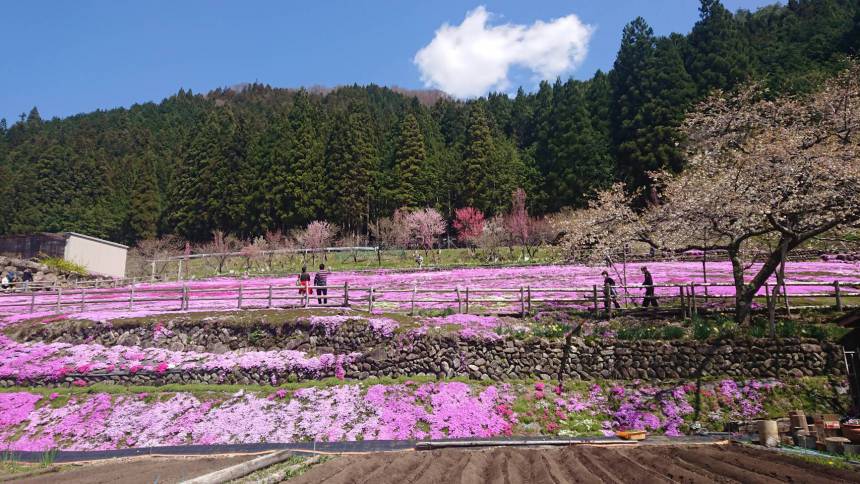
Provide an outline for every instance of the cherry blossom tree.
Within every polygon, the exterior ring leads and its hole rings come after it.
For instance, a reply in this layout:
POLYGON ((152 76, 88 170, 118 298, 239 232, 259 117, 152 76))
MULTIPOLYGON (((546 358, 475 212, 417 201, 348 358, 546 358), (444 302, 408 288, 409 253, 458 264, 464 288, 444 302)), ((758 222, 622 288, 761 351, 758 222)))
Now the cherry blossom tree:
POLYGON ((270 230, 263 235, 263 242, 262 246, 267 255, 267 264, 268 270, 272 270, 274 266, 274 262, 276 251, 288 248, 289 243, 287 238, 281 231, 277 230, 272 231, 270 230))
POLYGON ((263 236, 258 236, 243 246, 240 251, 240 255, 245 259, 245 269, 246 271, 250 270, 254 261, 261 257, 268 246, 266 238, 263 236))
POLYGON ((499 248, 505 245, 509 237, 508 232, 505 227, 504 221, 502 216, 498 215, 490 219, 485 220, 483 229, 477 243, 483 252, 484 259, 488 262, 496 263, 500 260, 499 248))
POLYGON ((410 237, 416 247, 424 250, 426 254, 435 246, 441 235, 445 232, 447 225, 441 214, 437 210, 430 208, 426 208, 411 212, 406 216, 407 226, 409 227, 410 237))
POLYGON ((313 221, 302 231, 299 232, 296 237, 299 246, 307 251, 311 251, 312 255, 312 259, 315 263, 315 252, 319 250, 330 246, 334 237, 337 232, 337 228, 331 224, 325 221, 313 221))
POLYGON ((209 258, 213 263, 213 268, 217 269, 217 273, 222 273, 225 265, 230 256, 235 255, 235 253, 241 249, 242 245, 241 241, 233 235, 227 234, 219 230, 212 232, 212 240, 199 246, 197 252, 204 254, 212 254, 209 258))
POLYGON ((804 97, 790 97, 773 100, 757 85, 749 85, 734 94, 718 92, 702 102, 684 123, 683 130, 688 142, 686 149, 687 167, 681 174, 657 173, 652 177, 659 188, 659 200, 639 212, 631 208, 631 199, 618 184, 602 194, 589 207, 566 221, 566 246, 572 255, 583 250, 599 254, 619 249, 626 243, 638 242, 663 251, 724 250, 731 261, 735 291, 735 316, 738 322, 747 320, 754 296, 774 273, 779 280, 788 253, 812 239, 860 220, 860 77, 860 65, 853 61, 848 69, 828 81, 817 93, 804 97), (755 261, 750 254, 763 253, 760 261, 755 261))
POLYGON ((510 235, 509 239, 512 244, 521 246, 523 253, 523 258, 533 258, 539 246, 544 241, 544 237, 546 233, 546 225, 539 219, 534 218, 529 215, 526 205, 527 194, 522 188, 518 188, 512 193, 511 210, 504 218, 504 225, 510 235))
POLYGON ((166 259, 175 256, 180 255, 185 241, 175 236, 169 235, 160 238, 146 239, 138 241, 137 245, 133 248, 129 255, 130 265, 133 265, 135 272, 141 274, 146 274, 150 271, 151 265, 150 261, 159 260, 163 262, 157 262, 155 273, 162 274, 166 269, 169 263, 166 259))
POLYGON ((409 212, 405 209, 397 209, 391 217, 384 217, 379 219, 370 226, 371 233, 379 246, 386 249, 391 248, 407 248, 410 243, 410 230, 407 221, 407 216, 409 212))

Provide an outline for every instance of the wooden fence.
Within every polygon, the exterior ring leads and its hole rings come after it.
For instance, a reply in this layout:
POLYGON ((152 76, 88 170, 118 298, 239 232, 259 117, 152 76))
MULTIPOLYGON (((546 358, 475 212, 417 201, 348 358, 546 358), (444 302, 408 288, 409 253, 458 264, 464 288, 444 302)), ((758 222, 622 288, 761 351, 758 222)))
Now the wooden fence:
MULTIPOLYGON (((457 287, 440 289, 420 288, 353 287, 348 284, 333 286, 310 286, 315 294, 307 294, 296 285, 258 284, 242 281, 211 287, 198 287, 187 283, 170 287, 148 287, 144 285, 110 288, 55 288, 50 290, 0 294, 0 314, 32 313, 46 311, 62 312, 95 310, 118 311, 151 310, 155 311, 252 309, 267 308, 349 307, 360 309, 415 313, 424 308, 452 310, 458 313, 491 314, 529 314, 541 309, 575 309, 611 317, 615 314, 641 310, 634 302, 643 298, 645 287, 640 285, 615 286, 615 293, 608 286, 491 288, 457 287), (319 295, 319 289, 326 289, 329 294, 319 295)), ((685 317, 694 315, 701 311, 733 311, 734 293, 720 288, 733 288, 730 284, 691 283, 687 284, 654 284, 661 309, 675 311, 685 317)), ((779 295, 778 306, 788 309, 833 307, 840 310, 860 304, 860 282, 816 281, 786 283, 779 295), (813 289, 809 291, 797 291, 804 287, 813 289)), ((765 285, 755 301, 769 305, 774 289, 773 285, 765 285)))

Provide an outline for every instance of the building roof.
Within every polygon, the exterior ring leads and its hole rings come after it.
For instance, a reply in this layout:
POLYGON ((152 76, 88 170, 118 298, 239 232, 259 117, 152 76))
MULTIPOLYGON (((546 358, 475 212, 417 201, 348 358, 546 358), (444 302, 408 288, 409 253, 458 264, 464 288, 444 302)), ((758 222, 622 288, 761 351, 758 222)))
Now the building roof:
POLYGON ((95 237, 74 232, 64 232, 63 235, 67 237, 73 236, 89 240, 124 249, 128 249, 130 247, 118 243, 95 237))

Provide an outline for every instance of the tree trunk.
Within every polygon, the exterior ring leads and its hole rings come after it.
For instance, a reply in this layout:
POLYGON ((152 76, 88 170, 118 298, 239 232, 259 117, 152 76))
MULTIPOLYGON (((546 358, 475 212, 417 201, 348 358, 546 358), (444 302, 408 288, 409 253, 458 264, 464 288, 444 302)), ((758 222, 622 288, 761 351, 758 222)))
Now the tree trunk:
POLYGON ((775 272, 790 251, 800 245, 801 241, 796 238, 785 239, 781 237, 777 249, 771 252, 758 271, 752 278, 749 283, 745 283, 743 263, 739 254, 739 246, 730 246, 728 251, 732 266, 736 294, 735 308, 736 306, 735 321, 739 323, 745 322, 749 316, 753 300, 758 291, 775 272))

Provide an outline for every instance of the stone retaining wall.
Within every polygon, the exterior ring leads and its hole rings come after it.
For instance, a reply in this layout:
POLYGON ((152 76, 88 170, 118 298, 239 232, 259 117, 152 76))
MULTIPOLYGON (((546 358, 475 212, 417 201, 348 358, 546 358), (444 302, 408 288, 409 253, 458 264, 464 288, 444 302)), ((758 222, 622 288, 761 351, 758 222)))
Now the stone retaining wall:
MULTIPOLYGON (((507 339, 498 341, 466 340, 456 335, 419 335, 401 334, 388 338, 375 334, 364 323, 348 323, 332 334, 326 334, 322 329, 299 324, 271 328, 270 339, 312 352, 363 353, 355 361, 344 366, 347 378, 363 379, 373 376, 410 376, 467 377, 475 379, 556 379, 561 371, 565 378, 577 380, 676 380, 688 380, 703 377, 755 378, 836 375, 845 373, 841 346, 810 339, 766 339, 701 342, 688 340, 666 341, 630 341, 571 338, 568 345, 564 340, 530 339, 507 339)), ((197 371, 99 375, 95 374, 67 375, 60 384, 70 384, 75 380, 112 382, 119 384, 210 383, 266 384, 335 376, 333 370, 320 374, 306 374, 255 369, 237 369, 231 372, 197 371)), ((207 346, 216 345, 218 350, 243 348, 242 334, 250 335, 261 329, 251 326, 203 330, 198 326, 173 330, 174 335, 157 344, 176 345, 171 339, 186 340, 182 347, 190 349, 188 341, 197 341, 199 330, 209 334, 207 346)), ((141 342, 128 340, 133 336, 139 340, 151 329, 134 328, 107 332, 115 345, 141 342)), ((72 340, 76 338, 73 331, 55 339, 72 340)), ((0 385, 11 386, 15 381, 5 380, 0 385)), ((259 348, 265 348, 272 343, 268 341, 259 348)), ((51 384, 51 382, 30 382, 36 384, 51 384)))

